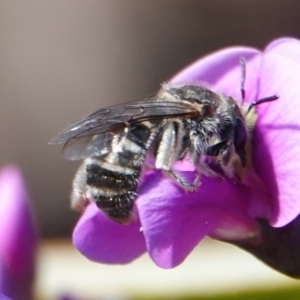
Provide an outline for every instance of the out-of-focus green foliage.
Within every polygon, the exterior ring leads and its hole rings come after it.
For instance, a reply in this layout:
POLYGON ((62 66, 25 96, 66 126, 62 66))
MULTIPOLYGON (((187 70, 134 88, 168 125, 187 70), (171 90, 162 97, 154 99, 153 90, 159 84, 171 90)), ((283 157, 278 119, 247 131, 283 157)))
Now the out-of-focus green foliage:
POLYGON ((252 291, 236 293, 229 294, 223 295, 209 296, 185 295, 181 295, 177 297, 151 297, 147 298, 143 297, 139 298, 134 298, 134 300, 242 300, 280 300, 284 299, 287 300, 291 300, 300 299, 300 282, 299 284, 299 288, 283 289, 277 289, 269 291, 265 290, 259 291, 252 291))

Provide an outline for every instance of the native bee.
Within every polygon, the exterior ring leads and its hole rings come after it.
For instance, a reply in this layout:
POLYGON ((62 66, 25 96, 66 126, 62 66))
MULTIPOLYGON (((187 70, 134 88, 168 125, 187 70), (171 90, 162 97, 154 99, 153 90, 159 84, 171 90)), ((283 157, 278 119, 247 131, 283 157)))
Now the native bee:
MULTIPOLYGON (((246 118, 253 107, 261 103, 278 99, 277 95, 258 100, 247 106, 243 103, 239 105, 237 101, 231 97, 207 87, 203 84, 199 85, 193 84, 179 85, 163 84, 158 93, 143 100, 100 109, 67 126, 56 138, 52 139, 49 143, 64 143, 63 152, 64 157, 70 160, 84 160, 77 173, 73 182, 73 189, 71 200, 72 207, 82 211, 89 201, 95 201, 96 205, 112 220, 124 224, 131 222, 133 218, 132 212, 144 166, 152 160, 153 168, 161 171, 180 186, 187 191, 193 191, 199 186, 201 174, 218 177, 224 175, 231 178, 235 177, 234 164, 239 163, 241 167, 246 167, 247 157, 245 149, 250 129, 246 118), (190 182, 172 168, 174 163, 187 157, 195 168, 195 181, 190 182), (221 172, 211 166, 217 164, 221 172)), ((243 102, 245 98, 244 84, 245 76, 245 61, 241 58, 242 73, 241 90, 243 102)))

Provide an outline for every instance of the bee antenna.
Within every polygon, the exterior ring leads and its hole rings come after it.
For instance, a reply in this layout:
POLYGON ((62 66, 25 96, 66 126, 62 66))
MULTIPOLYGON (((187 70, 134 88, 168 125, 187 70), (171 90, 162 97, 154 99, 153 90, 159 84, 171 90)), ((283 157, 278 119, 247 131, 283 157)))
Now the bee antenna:
POLYGON ((242 105, 244 104, 245 98, 245 85, 246 69, 246 62, 244 57, 241 57, 239 61, 240 62, 241 72, 241 79, 240 88, 242 100, 242 105))
POLYGON ((262 104, 263 103, 274 101, 278 99, 279 99, 279 95, 275 94, 275 95, 270 96, 260 99, 256 101, 251 102, 251 103, 248 108, 246 115, 251 111, 251 109, 258 105, 262 104))

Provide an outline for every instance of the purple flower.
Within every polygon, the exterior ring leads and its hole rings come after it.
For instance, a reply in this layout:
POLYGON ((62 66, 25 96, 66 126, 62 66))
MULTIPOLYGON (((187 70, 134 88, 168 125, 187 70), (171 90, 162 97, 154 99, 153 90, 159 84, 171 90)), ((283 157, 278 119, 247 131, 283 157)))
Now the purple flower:
POLYGON ((0 300, 12 300, 12 299, 0 293, 0 300))
MULTIPOLYGON (((199 242, 206 236, 235 244, 249 251, 271 266, 291 276, 300 277, 300 219, 296 217, 300 214, 300 198, 298 194, 300 187, 300 115, 298 107, 300 103, 300 41, 290 38, 283 38, 274 41, 263 51, 247 47, 231 47, 216 52, 201 59, 182 71, 172 79, 170 83, 184 83, 207 82, 215 89, 232 96, 236 99, 240 99, 240 69, 239 62, 240 57, 246 58, 246 101, 250 102, 268 96, 279 94, 280 100, 258 106, 256 112, 258 117, 253 134, 252 151, 253 171, 247 178, 246 184, 236 184, 227 178, 223 182, 202 176, 202 185, 197 191, 188 194, 171 181, 165 178, 157 171, 147 174, 136 201, 136 206, 138 217, 137 221, 127 226, 123 226, 110 221, 98 210, 94 204, 90 204, 76 226, 73 235, 74 245, 82 254, 94 261, 108 263, 128 263, 147 251, 157 265, 164 268, 170 268, 180 264, 199 242)), ((186 168, 186 177, 190 173, 186 168)))
POLYGON ((13 166, 7 166, 0 171, 0 299, 29 300, 33 298, 32 289, 34 274, 34 262, 36 243, 36 231, 28 201, 28 197, 25 189, 22 176, 18 168, 13 166))

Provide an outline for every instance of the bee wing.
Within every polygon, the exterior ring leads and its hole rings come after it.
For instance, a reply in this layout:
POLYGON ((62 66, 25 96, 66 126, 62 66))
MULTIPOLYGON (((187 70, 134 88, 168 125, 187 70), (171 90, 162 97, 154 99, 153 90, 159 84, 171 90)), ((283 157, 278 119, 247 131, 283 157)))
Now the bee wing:
POLYGON ((133 102, 125 104, 122 104, 100 109, 67 126, 67 127, 48 143, 50 144, 65 143, 63 150, 63 155, 66 159, 73 160, 78 160, 93 156, 101 156, 107 154, 110 150, 110 145, 113 138, 121 138, 125 133, 124 129, 130 125, 148 120, 150 120, 190 116, 200 113, 187 101, 172 101, 155 97, 151 97, 140 101, 133 102))

